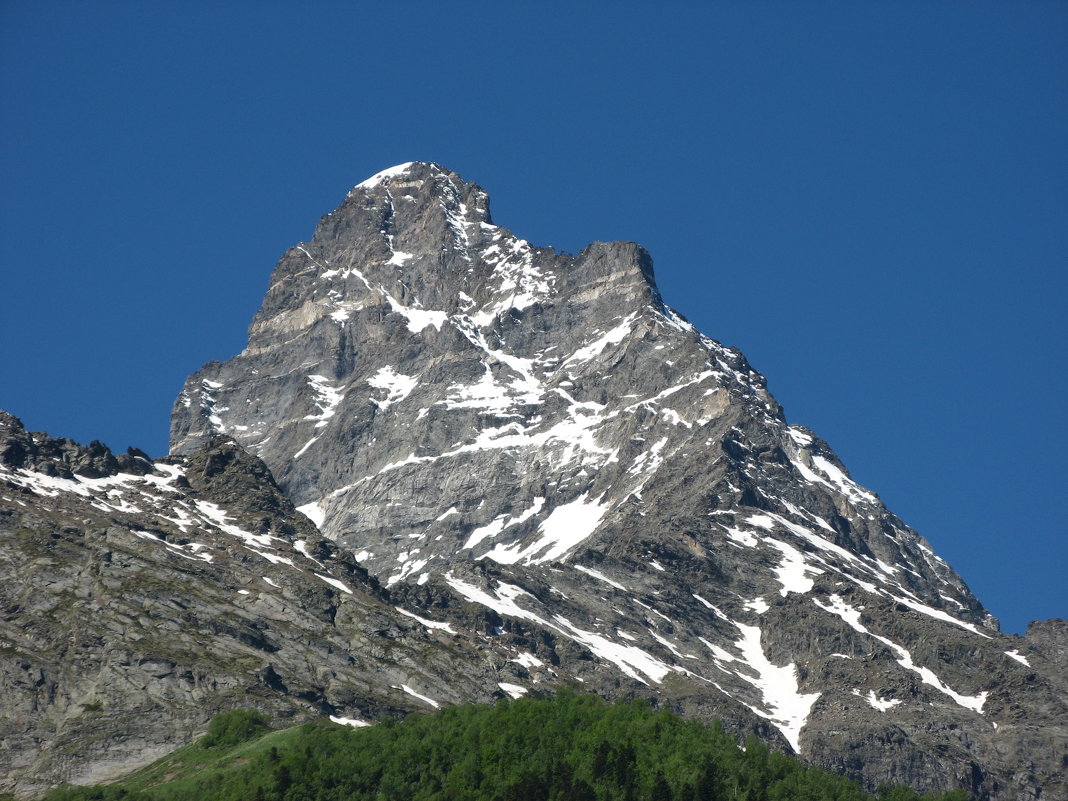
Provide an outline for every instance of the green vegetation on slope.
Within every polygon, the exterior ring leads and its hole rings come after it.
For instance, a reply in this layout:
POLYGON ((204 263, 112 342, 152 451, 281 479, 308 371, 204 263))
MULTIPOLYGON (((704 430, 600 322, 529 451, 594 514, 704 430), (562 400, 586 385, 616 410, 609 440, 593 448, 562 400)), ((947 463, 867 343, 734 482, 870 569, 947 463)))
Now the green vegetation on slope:
MULTIPOLYGON (((563 692, 554 699, 521 699, 488 706, 457 706, 429 715, 412 715, 401 722, 388 721, 357 730, 323 721, 265 734, 266 718, 246 709, 217 716, 205 737, 113 786, 89 788, 61 788, 47 795, 47 801, 460 801, 872 801, 854 782, 772 751, 752 736, 742 749, 723 729, 650 709, 644 701, 610 705, 596 697, 563 692)), ((887 788, 880 793, 879 801, 920 801, 921 796, 904 787, 887 788)), ((967 801, 967 793, 953 791, 940 796, 923 796, 940 801, 967 801)))

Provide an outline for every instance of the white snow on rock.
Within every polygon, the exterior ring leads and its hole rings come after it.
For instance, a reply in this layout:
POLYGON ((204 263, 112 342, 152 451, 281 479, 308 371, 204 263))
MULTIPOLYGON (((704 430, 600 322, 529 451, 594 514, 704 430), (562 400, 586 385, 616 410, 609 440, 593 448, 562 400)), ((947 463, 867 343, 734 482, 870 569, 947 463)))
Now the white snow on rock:
POLYGON ((767 612, 770 607, 764 599, 763 597, 758 597, 746 602, 742 607, 754 612, 759 615, 762 615, 767 612))
POLYGON ((748 523, 752 525, 769 531, 773 530, 775 521, 768 514, 762 514, 760 515, 751 515, 747 520, 748 523))
POLYGON ((400 314, 406 318, 409 331, 413 333, 419 333, 424 329, 432 325, 438 331, 448 318, 447 313, 443 311, 422 309, 403 305, 383 290, 380 290, 390 305, 393 312, 400 314))
POLYGON ((692 593, 693 597, 701 603, 707 608, 714 612, 715 615, 723 620, 732 622, 725 613, 702 596, 696 593, 692 593))
POLYGON ((343 392, 332 384, 325 376, 314 374, 308 376, 308 382, 316 396, 315 402, 319 410, 318 414, 307 415, 304 419, 315 421, 315 428, 325 427, 334 414, 337 406, 343 398, 343 392))
POLYGON ((355 189, 370 189, 387 180, 401 175, 416 163, 414 162, 406 162, 383 170, 373 175, 369 178, 356 185, 355 189))
POLYGON ((975 625, 958 619, 941 610, 934 608, 915 600, 898 596, 884 590, 883 594, 902 604, 911 608, 916 611, 936 619, 953 624, 987 639, 991 639, 990 635, 983 632, 975 625))
POLYGON ((210 563, 213 559, 212 555, 208 553, 199 553, 200 549, 207 548, 204 544, 193 543, 183 546, 169 542, 153 534, 131 528, 131 532, 140 538, 161 544, 165 546, 174 553, 184 558, 195 561, 199 559, 210 563))
POLYGON ((799 738, 812 707, 822 693, 801 693, 799 689, 796 666, 791 663, 784 666, 776 666, 767 659, 760 642, 761 632, 759 627, 735 623, 742 636, 735 644, 745 661, 757 675, 753 677, 741 672, 735 674, 755 687, 762 693, 764 709, 751 706, 752 711, 774 723, 796 752, 800 753, 799 738))
POLYGON ((398 572, 388 577, 385 585, 390 586, 420 571, 429 563, 430 559, 426 558, 415 559, 409 558, 420 552, 420 549, 415 549, 409 552, 404 552, 397 557, 399 561, 403 562, 398 572))
MULTIPOLYGON (((811 580, 806 576, 827 572, 811 563, 813 559, 825 568, 833 570, 874 594, 882 595, 921 613, 941 621, 950 623, 985 638, 991 638, 975 625, 956 618, 944 611, 922 603, 893 577, 896 570, 877 559, 859 556, 838 545, 816 532, 777 514, 769 513, 750 515, 746 522, 769 532, 780 526, 825 553, 837 557, 840 561, 839 567, 819 555, 806 555, 786 544, 764 537, 763 541, 781 550, 784 555, 783 563, 775 570, 784 588, 780 591, 784 596, 790 591, 804 592, 811 588, 811 580), (858 573, 868 576, 872 581, 861 579, 858 573), (852 573, 846 569, 845 565, 855 569, 852 573), (787 583, 798 590, 788 590, 787 583), (787 548, 794 550, 788 555, 787 548)), ((734 532, 728 529, 728 535, 733 539, 745 532, 734 532)))
POLYGON ((728 527, 724 527, 727 535, 733 543, 746 547, 755 547, 758 543, 758 539, 751 533, 742 531, 738 529, 728 527))
POLYGON ((394 686, 394 689, 400 689, 412 696, 424 702, 437 709, 441 707, 440 703, 429 697, 419 693, 406 684, 398 686, 394 686))
POLYGON ((325 513, 317 501, 312 502, 298 507, 296 507, 297 511, 303 514, 311 520, 317 528, 321 528, 325 519, 325 513))
POLYGON ((386 263, 387 266, 402 266, 407 262, 414 258, 414 254, 401 251, 395 251, 391 257, 386 263))
POLYGON ((602 573, 594 569, 579 565, 573 565, 574 568, 612 586, 620 590, 626 591, 626 587, 609 578, 602 573))
POLYGON ((560 365, 565 366, 575 362, 584 362, 593 359, 605 350, 608 346, 620 343, 625 339, 632 329, 637 313, 632 313, 619 324, 589 344, 577 350, 560 365))
POLYGON ((875 709, 881 712, 885 712, 893 707, 902 703, 900 699, 883 699, 877 696, 873 690, 869 690, 867 696, 863 696, 859 689, 853 689, 852 694, 863 698, 875 709))
POLYGON ((516 600, 525 596, 533 598, 530 594, 518 587, 499 581, 493 595, 448 573, 444 580, 464 598, 492 609, 503 615, 532 621, 558 632, 585 645, 598 656, 614 664, 627 675, 643 683, 647 683, 642 675, 658 683, 670 672, 676 669, 635 646, 616 643, 599 634, 582 630, 558 614, 550 621, 520 606, 516 600))
POLYGON ((404 615, 417 621, 426 627, 433 630, 442 630, 450 634, 458 633, 452 628, 450 624, 431 620, 424 618, 399 607, 395 607, 397 611, 404 615))
POLYGON ((1015 649, 1004 652, 1007 656, 1024 665, 1030 667, 1030 664, 1026 657, 1022 655, 1015 649))
POLYGON ((515 406, 530 406, 540 404, 543 392, 540 383, 532 379, 527 370, 509 379, 498 379, 490 365, 484 361, 484 372, 478 381, 472 384, 455 384, 449 387, 447 398, 437 402, 449 409, 483 409, 503 416, 515 406))
POLYGON ((981 714, 988 692, 984 690, 975 696, 965 696, 952 689, 927 667, 917 666, 906 649, 886 638, 871 632, 860 621, 860 611, 852 607, 837 595, 830 595, 828 604, 814 598, 814 603, 821 608, 839 617, 858 632, 868 635, 888 646, 895 655, 896 661, 903 667, 919 675, 922 681, 938 690, 949 697, 960 706, 981 714))
POLYGON ((676 669, 649 654, 645 651, 633 645, 621 645, 595 632, 590 632, 580 629, 572 624, 564 617, 558 615, 553 618, 563 626, 563 632, 580 643, 584 644, 599 657, 615 664, 623 673, 645 684, 639 673, 643 674, 656 683, 660 683, 666 675, 676 669))
POLYGON ((372 723, 357 719, 330 715, 329 719, 336 724, 349 726, 352 727, 367 727, 373 725, 372 723))
POLYGON ((402 374, 396 372, 392 366, 386 366, 379 369, 377 373, 368 380, 369 385, 386 393, 386 397, 380 400, 376 399, 371 399, 379 408, 384 410, 394 403, 398 403, 408 396, 418 383, 416 378, 402 374))
POLYGON ((538 528, 542 537, 522 550, 518 544, 510 546, 498 546, 483 556, 503 564, 513 564, 521 560, 528 564, 541 564, 562 559, 569 551, 591 535, 600 523, 609 507, 590 500, 586 492, 577 499, 554 509, 538 528))
POLYGON ((328 584, 350 595, 354 594, 352 590, 349 587, 339 580, 316 572, 314 575, 328 584))
POLYGON ((519 664, 527 668, 538 667, 543 667, 544 663, 542 660, 532 654, 525 652, 520 652, 510 660, 519 664))
POLYGON ((508 528, 521 523, 540 512, 544 505, 546 498, 540 497, 534 499, 533 505, 516 516, 500 515, 488 524, 477 528, 472 531, 468 539, 462 547, 466 549, 473 548, 485 539, 495 537, 508 528))
POLYGON ((824 457, 817 455, 812 455, 812 464, 829 479, 832 484, 853 500, 862 501, 873 504, 878 502, 877 497, 863 488, 851 479, 838 467, 824 457))
POLYGON ((823 574, 823 570, 813 567, 806 562, 803 554, 797 549, 783 542, 765 537, 764 541, 781 552, 783 556, 781 563, 774 571, 781 585, 780 593, 784 598, 791 592, 803 594, 812 589, 814 582, 810 575, 823 574))
MULTIPOLYGON (((343 391, 331 384, 325 376, 314 374, 308 376, 308 383, 315 395, 314 402, 318 408, 318 413, 306 415, 303 419, 314 421, 314 428, 319 429, 326 426, 335 413, 336 408, 343 398, 343 391)), ((303 455, 311 445, 318 440, 320 434, 315 434, 291 457, 296 459, 303 455)))
POLYGON ((246 531, 230 522, 230 518, 222 508, 208 501, 196 500, 195 505, 201 514, 226 533, 239 539, 248 546, 271 547, 271 542, 274 538, 268 535, 256 534, 246 531))
POLYGON ((518 698, 524 695, 528 692, 528 688, 517 685, 504 682, 498 682, 498 687, 503 691, 513 698, 518 698))

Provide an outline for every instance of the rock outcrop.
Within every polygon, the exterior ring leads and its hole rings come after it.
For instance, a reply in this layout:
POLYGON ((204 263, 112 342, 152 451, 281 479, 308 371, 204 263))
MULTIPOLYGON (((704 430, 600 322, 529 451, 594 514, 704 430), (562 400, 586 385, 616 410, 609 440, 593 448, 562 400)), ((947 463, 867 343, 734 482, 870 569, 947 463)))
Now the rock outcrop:
POLYGON ((137 454, 129 472, 99 443, 87 447, 26 432, 16 418, 0 415, 0 756, 0 790, 30 796, 62 782, 100 782, 129 772, 202 734, 211 715, 227 708, 255 706, 285 720, 322 715, 365 721, 436 705, 503 695, 481 653, 440 626, 435 628, 394 607, 375 579, 315 528, 280 492, 265 465, 226 437, 214 438, 189 456, 152 462, 137 454))

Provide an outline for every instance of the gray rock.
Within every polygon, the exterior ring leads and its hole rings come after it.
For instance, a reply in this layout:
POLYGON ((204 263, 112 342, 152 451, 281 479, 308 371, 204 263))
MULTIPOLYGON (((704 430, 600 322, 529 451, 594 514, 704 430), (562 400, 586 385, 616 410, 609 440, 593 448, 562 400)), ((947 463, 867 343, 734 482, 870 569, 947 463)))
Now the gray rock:
POLYGON ((285 721, 327 715, 370 721, 430 706, 403 687, 442 704, 500 696, 482 654, 464 641, 438 633, 397 610, 372 576, 315 529, 279 491, 264 463, 222 436, 185 458, 163 459, 147 472, 113 472, 92 478, 63 470, 80 446, 28 436, 15 418, 4 415, 2 442, 22 444, 22 457, 10 446, 0 471, 0 741, 0 789, 29 797, 61 782, 87 783, 116 779, 202 734, 213 713, 235 707, 257 707, 285 721), (44 466, 47 452, 56 460, 53 471, 44 466))
POLYGON ((769 740, 866 782, 904 781, 923 789, 966 788, 985 799, 1065 793, 1058 751, 1065 749, 1067 710, 1054 678, 1019 638, 1005 636, 962 579, 870 491, 856 484, 827 444, 805 428, 791 424, 742 355, 702 335, 661 301, 649 255, 634 243, 594 243, 576 257, 531 245, 491 221, 487 193, 437 164, 413 163, 386 171, 351 190, 339 208, 321 220, 311 240, 290 250, 277 265, 243 353, 191 375, 173 410, 172 449, 180 454, 223 432, 265 460, 289 498, 409 606, 447 618, 465 636, 540 668, 525 654, 607 696, 642 695, 702 717, 721 716, 743 729, 760 721, 769 740))
POLYGON ((741 354, 705 337, 663 303, 648 254, 634 243, 594 243, 575 256, 532 246, 492 222, 486 192, 438 165, 413 162, 365 181, 278 263, 242 354, 207 365, 188 379, 171 416, 172 457, 155 462, 24 432, 13 418, 0 416, 0 608, 4 609, 0 693, 16 700, 4 714, 0 745, 10 786, 23 794, 67 777, 82 781, 129 770, 199 731, 214 710, 251 705, 295 719, 322 713, 367 719, 411 709, 579 684, 610 699, 637 697, 747 733, 875 786, 888 780, 936 790, 962 786, 983 799, 1059 798, 1068 795, 1062 760, 1068 745, 1062 626, 1037 623, 1026 639, 1006 634, 932 546, 853 480, 828 445, 802 426, 792 425, 741 354))

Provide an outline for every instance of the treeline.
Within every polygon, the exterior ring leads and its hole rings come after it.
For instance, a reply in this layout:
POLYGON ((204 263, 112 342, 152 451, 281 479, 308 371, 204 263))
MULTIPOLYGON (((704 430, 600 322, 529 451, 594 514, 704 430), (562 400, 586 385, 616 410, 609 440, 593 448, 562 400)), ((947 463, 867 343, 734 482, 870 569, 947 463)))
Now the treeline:
MULTIPOLYGON (((873 801, 855 782, 771 750, 753 736, 742 747, 717 724, 711 726, 652 709, 644 702, 609 704, 593 696, 562 692, 555 698, 502 701, 492 706, 467 705, 356 729, 323 722, 305 724, 283 739, 267 733, 267 718, 247 709, 215 717, 207 735, 182 757, 188 764, 209 765, 193 775, 139 789, 136 774, 123 784, 91 788, 63 788, 48 794, 47 801, 372 801, 873 801), (244 752, 233 748, 244 741, 244 752)), ((967 801, 969 795, 961 790, 924 797, 905 787, 882 787, 878 801, 967 801)))

